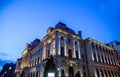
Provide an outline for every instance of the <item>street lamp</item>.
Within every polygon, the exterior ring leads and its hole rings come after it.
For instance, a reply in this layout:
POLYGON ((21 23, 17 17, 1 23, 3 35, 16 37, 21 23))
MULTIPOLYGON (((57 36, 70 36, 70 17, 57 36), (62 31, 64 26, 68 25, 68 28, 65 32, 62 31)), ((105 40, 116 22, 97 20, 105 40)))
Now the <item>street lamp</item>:
POLYGON ((13 67, 9 67, 9 70, 13 69, 11 68, 13 67))

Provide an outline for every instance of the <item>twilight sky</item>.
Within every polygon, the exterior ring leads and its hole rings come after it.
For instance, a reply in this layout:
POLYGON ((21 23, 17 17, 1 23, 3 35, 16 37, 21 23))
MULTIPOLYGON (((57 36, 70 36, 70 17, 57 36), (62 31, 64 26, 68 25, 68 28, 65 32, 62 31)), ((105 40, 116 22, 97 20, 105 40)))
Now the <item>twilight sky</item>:
POLYGON ((15 61, 22 56, 21 55, 21 54, 25 48, 26 43, 30 43, 31 42, 36 38, 42 39, 46 34, 46 30, 51 26, 53 27, 60 21, 64 23, 69 27, 76 31, 81 30, 84 38, 90 37, 99 41, 103 43, 106 43, 115 40, 120 41, 120 1, 118 0, 0 0, 0 60, 15 61))

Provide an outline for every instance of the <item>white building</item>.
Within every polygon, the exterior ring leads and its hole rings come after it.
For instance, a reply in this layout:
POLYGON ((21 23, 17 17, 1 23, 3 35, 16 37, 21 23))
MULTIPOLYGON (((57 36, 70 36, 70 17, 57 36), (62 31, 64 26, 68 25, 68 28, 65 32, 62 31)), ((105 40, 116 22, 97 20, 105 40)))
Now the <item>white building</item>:
POLYGON ((66 24, 59 22, 54 28, 50 27, 47 31, 47 35, 40 41, 39 39, 34 40, 31 44, 26 44, 26 47, 22 54, 22 59, 16 62, 16 69, 15 71, 16 77, 120 77, 120 75, 119 64, 116 55, 117 57, 117 52, 112 48, 95 41, 89 38, 84 40, 81 37, 81 31, 78 31, 77 35, 72 29, 71 29, 66 26, 66 24), (102 50, 96 50, 96 46, 99 48, 97 49, 101 49, 102 46, 102 50), (95 48, 92 48, 92 45, 94 42, 95 48), (106 57, 104 56, 102 55, 106 55, 106 57), (113 68, 113 72, 112 70, 113 68))

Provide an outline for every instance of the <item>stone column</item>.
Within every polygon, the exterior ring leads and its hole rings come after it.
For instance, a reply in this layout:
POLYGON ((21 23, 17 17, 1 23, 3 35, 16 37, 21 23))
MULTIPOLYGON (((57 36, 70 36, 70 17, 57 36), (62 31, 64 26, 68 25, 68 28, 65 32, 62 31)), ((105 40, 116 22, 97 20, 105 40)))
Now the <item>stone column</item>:
MULTIPOLYGON (((109 64, 108 58, 109 60, 108 56, 106 56, 107 60, 107 64, 109 64)), ((107 53, 107 55, 108 55, 108 54, 107 53)))
POLYGON ((101 52, 99 52, 100 60, 102 62, 103 62, 102 59, 103 56, 101 52))
POLYGON ((106 64, 106 60, 104 52, 103 55, 104 61, 106 64))
POLYGON ((99 76, 102 77, 102 75, 100 74, 102 74, 100 69, 98 67, 99 76))
POLYGON ((110 77, 110 76, 108 72, 108 70, 105 72, 107 72, 107 76, 110 77))
POLYGON ((79 59, 81 59, 80 47, 79 41, 78 43, 78 47, 79 59))
POLYGON ((102 69, 104 77, 106 77, 105 73, 106 72, 102 69))
POLYGON ((50 55, 53 55, 53 42, 54 41, 50 42, 50 55))
POLYGON ((55 49, 56 51, 55 46, 55 39, 52 43, 52 49, 53 47, 52 51, 53 49, 52 54, 53 56, 57 54, 56 53, 55 49))
POLYGON ((97 77, 97 73, 95 68, 94 71, 95 77, 97 77))
POLYGON ((73 46, 74 58, 76 58, 75 49, 75 40, 73 40, 73 46))
POLYGON ((80 73, 81 77, 83 77, 83 73, 82 69, 80 69, 80 73))
POLYGON ((61 75, 60 71, 61 71, 60 67, 58 71, 57 69, 57 77, 62 77, 59 75, 61 75))
POLYGON ((35 70, 34 75, 34 77, 36 77, 36 73, 37 74, 35 70))
POLYGON ((64 44, 65 56, 67 56, 66 45, 66 37, 64 37, 64 44))
POLYGON ((60 55, 60 45, 61 47, 60 42, 60 37, 62 36, 58 36, 58 42, 59 40, 58 45, 58 55, 60 55))
POLYGON ((42 57, 42 60, 45 59, 46 55, 46 46, 44 44, 43 49, 42 55, 43 53, 42 57))
POLYGON ((92 59, 94 62, 95 58, 94 60, 93 50, 95 53, 95 51, 94 47, 93 49, 91 45, 93 44, 90 42, 89 43, 91 47, 91 51, 92 59))
MULTIPOLYGON (((97 62, 100 60, 98 60, 98 56, 99 52, 98 54, 95 46, 95 51, 97 62)), ((99 56, 100 56, 100 55, 99 54, 99 56)))

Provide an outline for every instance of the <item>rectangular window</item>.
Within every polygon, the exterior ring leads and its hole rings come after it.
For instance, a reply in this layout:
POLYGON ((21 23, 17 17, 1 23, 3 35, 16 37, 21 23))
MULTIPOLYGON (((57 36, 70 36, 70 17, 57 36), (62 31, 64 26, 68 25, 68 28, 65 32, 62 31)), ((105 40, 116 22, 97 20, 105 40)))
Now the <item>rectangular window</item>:
POLYGON ((68 39, 68 43, 70 44, 71 43, 71 39, 68 39))
POLYGON ((79 59, 79 55, 77 50, 76 53, 76 58, 79 59))
POLYGON ((96 54, 94 52, 94 61, 97 61, 96 54))
POLYGON ((96 45, 96 49, 98 50, 98 45, 96 45))
POLYGON ((64 47, 61 47, 61 56, 64 56, 64 47))
POLYGON ((92 48, 94 48, 94 43, 92 43, 92 48))
POLYGON ((48 58, 50 55, 50 50, 46 51, 48 52, 48 58))
POLYGON ((101 56, 103 64, 104 62, 105 64, 103 56, 101 56))
POLYGON ((98 61, 101 62, 99 53, 98 56, 98 61))
POLYGON ((83 61, 85 61, 84 56, 85 55, 81 55, 83 61))
POLYGON ((72 50, 70 49, 68 49, 68 54, 71 59, 72 57, 72 50))

